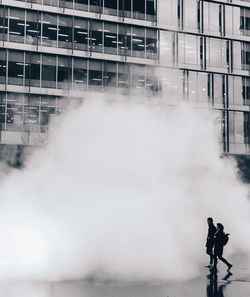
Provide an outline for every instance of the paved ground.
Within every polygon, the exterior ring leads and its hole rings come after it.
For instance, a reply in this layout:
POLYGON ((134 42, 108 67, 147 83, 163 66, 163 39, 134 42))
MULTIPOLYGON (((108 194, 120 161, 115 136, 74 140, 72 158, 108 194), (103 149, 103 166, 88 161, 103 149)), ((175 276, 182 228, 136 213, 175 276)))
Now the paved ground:
POLYGON ((104 283, 85 282, 81 281, 74 282, 54 283, 4 283, 0 284, 0 296, 7 297, 185 297, 245 297, 250 296, 250 269, 248 265, 250 261, 244 257, 237 256, 230 259, 234 265, 232 270, 232 274, 226 272, 223 264, 219 264, 219 270, 217 275, 213 274, 206 268, 202 268, 200 277, 186 282, 173 282, 157 284, 146 284, 104 283))

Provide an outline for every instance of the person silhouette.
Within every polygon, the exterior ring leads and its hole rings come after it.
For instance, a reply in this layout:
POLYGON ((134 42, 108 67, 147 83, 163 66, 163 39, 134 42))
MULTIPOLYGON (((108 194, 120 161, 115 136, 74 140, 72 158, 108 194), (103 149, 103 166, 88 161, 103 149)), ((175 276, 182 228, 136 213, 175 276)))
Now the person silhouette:
POLYGON ((210 263, 205 267, 212 267, 214 258, 213 252, 214 242, 214 237, 216 230, 216 228, 211 217, 209 217, 208 219, 207 217, 208 231, 206 243, 206 253, 209 255, 210 259, 210 263))
POLYGON ((226 259, 222 257, 223 255, 223 250, 225 242, 224 239, 225 239, 224 226, 220 223, 218 223, 217 226, 217 230, 215 234, 214 235, 214 265, 213 269, 217 271, 217 265, 218 259, 222 261, 223 263, 227 265, 228 269, 226 270, 228 271, 231 269, 233 265, 229 263, 226 259))

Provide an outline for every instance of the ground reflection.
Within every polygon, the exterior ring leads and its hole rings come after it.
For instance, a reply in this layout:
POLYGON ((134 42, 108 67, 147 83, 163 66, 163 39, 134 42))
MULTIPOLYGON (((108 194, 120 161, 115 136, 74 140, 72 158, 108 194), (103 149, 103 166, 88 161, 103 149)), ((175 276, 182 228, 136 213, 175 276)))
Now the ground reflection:
POLYGON ((224 295, 225 291, 225 289, 231 282, 230 283, 230 278, 232 275, 231 271, 230 273, 229 271, 222 280, 218 282, 218 277, 217 272, 212 271, 211 270, 209 275, 207 275, 208 280, 207 287, 207 297, 226 297, 226 295, 224 295))

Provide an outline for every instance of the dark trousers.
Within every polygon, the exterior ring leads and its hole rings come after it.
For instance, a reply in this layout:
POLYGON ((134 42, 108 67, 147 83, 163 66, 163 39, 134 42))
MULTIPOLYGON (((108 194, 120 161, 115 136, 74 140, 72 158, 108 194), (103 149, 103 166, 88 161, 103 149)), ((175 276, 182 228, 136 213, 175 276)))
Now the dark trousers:
POLYGON ((214 254, 214 265, 215 269, 217 266, 218 259, 222 261, 222 262, 228 266, 228 268, 232 265, 224 258, 223 257, 223 247, 219 246, 221 247, 216 247, 215 245, 214 254))
POLYGON ((206 252, 210 257, 210 265, 214 264, 213 263, 214 257, 213 253, 213 249, 214 243, 209 241, 207 241, 206 248, 206 252))

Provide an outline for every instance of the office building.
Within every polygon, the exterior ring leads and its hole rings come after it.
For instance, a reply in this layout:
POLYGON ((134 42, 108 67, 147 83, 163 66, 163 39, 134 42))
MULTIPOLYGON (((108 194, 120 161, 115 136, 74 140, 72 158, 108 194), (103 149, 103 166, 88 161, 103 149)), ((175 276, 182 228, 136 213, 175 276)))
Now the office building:
POLYGON ((209 104, 215 111, 220 132, 220 141, 224 154, 250 154, 250 148, 250 42, 250 1, 229 0, 225 1, 169 0, 25 0, 0 0, 0 126, 0 144, 38 145, 46 142, 49 122, 57 115, 63 112, 72 101, 84 98, 91 92, 109 92, 132 96, 137 95, 149 98, 157 96, 170 103, 184 100, 201 106, 209 104))

